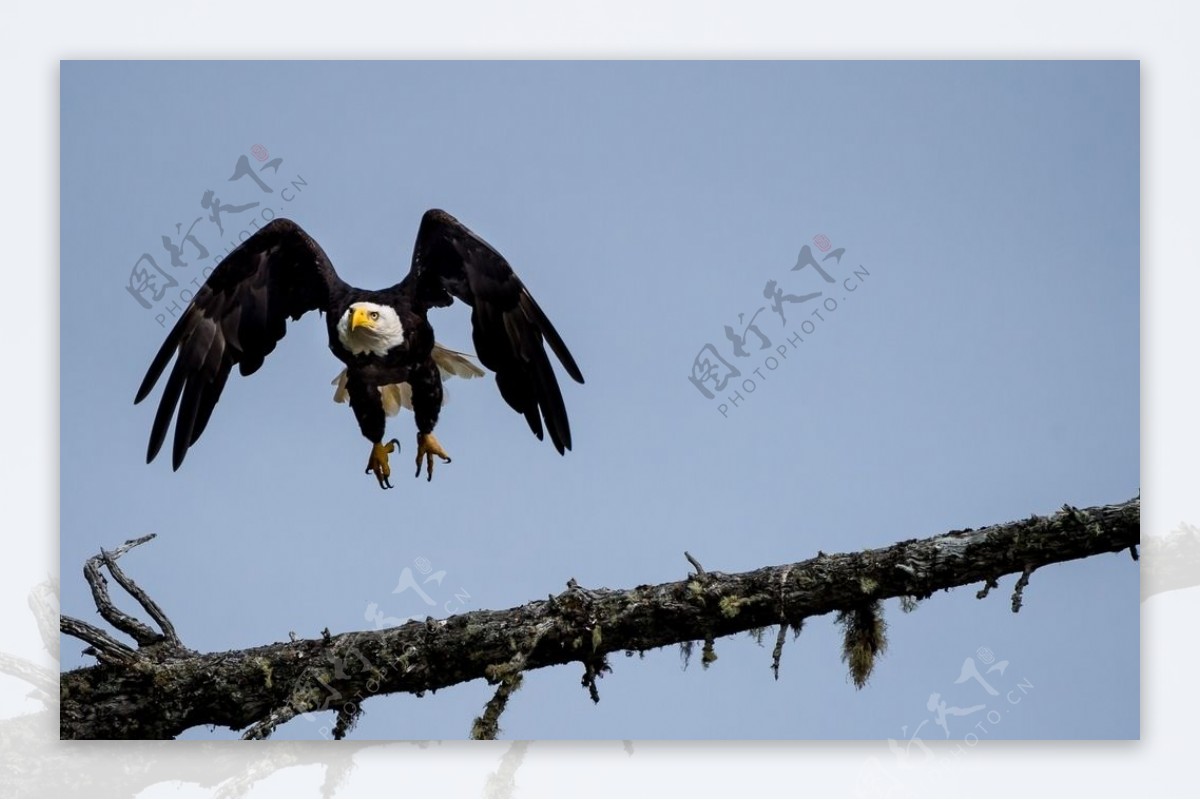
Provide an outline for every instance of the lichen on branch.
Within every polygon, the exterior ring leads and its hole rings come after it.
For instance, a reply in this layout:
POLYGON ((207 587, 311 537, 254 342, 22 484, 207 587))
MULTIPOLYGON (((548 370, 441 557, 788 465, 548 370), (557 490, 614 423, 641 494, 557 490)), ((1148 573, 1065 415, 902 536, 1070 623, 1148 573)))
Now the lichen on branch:
MULTIPOLYGON (((843 616, 846 631, 844 653, 856 686, 865 684, 884 646, 881 601, 891 598, 924 599, 939 591, 976 583, 994 587, 1000 577, 1015 573, 1026 576, 1047 565, 1135 548, 1139 541, 1140 498, 1123 503, 1082 509, 1067 506, 1053 514, 971 530, 958 530, 867 551, 818 555, 807 560, 734 574, 705 569, 688 553, 696 572, 676 581, 621 590, 584 588, 572 580, 563 592, 510 609, 474 611, 439 620, 414 621, 386 630, 330 634, 237 651, 197 654, 183 647, 162 610, 142 593, 130 591, 159 627, 157 631, 114 608, 106 592, 95 595, 107 622, 135 640, 136 649, 91 625, 63 615, 60 630, 85 641, 101 663, 62 674, 60 726, 62 738, 170 738, 196 725, 224 726, 263 738, 297 714, 329 711, 336 716, 335 734, 345 735, 360 716, 364 700, 398 692, 418 695, 481 678, 497 685, 497 693, 475 725, 475 735, 496 736, 501 712, 527 671, 570 664, 583 666, 583 686, 598 700, 596 679, 610 670, 606 655, 704 642, 704 664, 716 662, 715 639, 780 625, 769 665, 778 673, 787 626, 797 633, 807 618, 833 613, 843 616)), ((92 558, 88 563, 111 570, 123 549, 92 558)))

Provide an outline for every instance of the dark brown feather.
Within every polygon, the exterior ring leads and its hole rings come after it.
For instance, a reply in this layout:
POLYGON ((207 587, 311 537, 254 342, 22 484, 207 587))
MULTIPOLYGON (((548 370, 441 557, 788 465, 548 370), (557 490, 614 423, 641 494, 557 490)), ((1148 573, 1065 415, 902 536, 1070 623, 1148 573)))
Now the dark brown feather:
POLYGON ((399 288, 408 294, 414 307, 423 309, 449 305, 454 297, 472 307, 473 341, 481 363, 496 373, 497 385, 504 400, 525 418, 532 432, 541 440, 546 430, 559 453, 571 448, 572 440, 565 404, 545 347, 547 343, 572 379, 583 384, 583 375, 563 340, 504 257, 490 245, 448 213, 433 208, 423 216, 414 249, 412 269, 399 288))
POLYGON ((147 452, 147 462, 156 458, 175 415, 172 464, 177 469, 206 426, 235 364, 243 376, 256 371, 286 332, 287 318, 298 319, 307 311, 328 309, 333 294, 346 290, 322 249, 294 222, 281 218, 271 221, 227 256, 214 270, 157 352, 135 397, 135 404, 147 398, 173 356, 176 360, 156 413, 147 452))

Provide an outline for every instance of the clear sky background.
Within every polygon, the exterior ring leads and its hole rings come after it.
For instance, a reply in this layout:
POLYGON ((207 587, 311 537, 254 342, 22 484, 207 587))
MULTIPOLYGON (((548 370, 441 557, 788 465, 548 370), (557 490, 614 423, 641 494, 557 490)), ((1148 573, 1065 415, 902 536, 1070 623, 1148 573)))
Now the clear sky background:
MULTIPOLYGON (((377 626, 378 621, 515 605, 562 590, 567 580, 617 588, 684 578, 686 548, 711 569, 733 572, 1053 511, 1126 500, 1139 491, 1138 68, 1137 63, 444 63, 67 63, 62 66, 61 603, 64 614, 96 618, 78 567, 98 549, 153 530, 161 536, 122 563, 168 612, 188 646, 207 652, 377 626), (501 401, 491 379, 453 383, 437 434, 455 459, 427 483, 410 479, 413 422, 404 414, 389 425, 405 446, 390 493, 362 474, 368 449, 348 408, 330 402, 338 363, 327 351, 322 320, 303 318, 251 379, 232 378, 207 430, 178 473, 143 458, 157 397, 136 408, 131 399, 166 330, 156 321, 205 263, 188 244, 176 269, 159 242, 181 222, 215 258, 264 209, 294 218, 321 243, 346 281, 376 289, 405 275, 420 214, 429 206, 448 209, 504 253, 563 335, 589 382, 563 384, 576 450, 561 458, 501 401), (776 347, 808 317, 814 331, 726 417, 687 380, 698 351, 710 342, 735 366, 761 366, 754 335, 738 360, 722 330, 763 306, 767 280, 795 294, 825 290, 839 305, 821 321, 790 305, 786 328, 769 308, 757 320, 776 347), (146 310, 126 291, 130 270, 146 251, 181 284, 146 310), (846 254, 823 265, 841 281, 862 265, 853 294, 791 266, 820 233, 846 254), (256 143, 281 160, 265 194, 247 177, 227 180, 256 143), (223 237, 200 204, 209 189, 225 204, 261 206, 223 215, 223 237), (404 573, 445 572, 440 582, 396 593, 404 573)), ((1138 737, 1138 570, 1116 554, 1035 572, 1019 616, 1009 610, 1010 577, 983 602, 972 587, 934 596, 909 615, 887 603, 890 646, 865 690, 849 683, 832 618, 813 619, 785 650, 779 682, 770 678, 770 640, 720 639, 716 664, 683 669, 678 648, 614 659, 593 706, 573 665, 530 673, 501 721, 505 738, 910 738, 1125 738, 1138 737), (1009 663, 996 688, 1031 685, 1018 706, 955 679, 982 647, 1009 663), (996 709, 1003 721, 979 732, 986 710, 937 722, 928 704, 934 693, 949 707, 996 709)), ((480 681, 427 696, 369 700, 356 738, 462 738, 493 690, 480 681)), ((431 318, 443 343, 470 350, 468 313, 455 307, 431 318)), ((320 738, 331 720, 314 716, 281 727, 279 738, 320 738)), ((63 668, 91 662, 64 641, 63 668)), ((232 731, 198 729, 189 738, 233 738, 232 731)))

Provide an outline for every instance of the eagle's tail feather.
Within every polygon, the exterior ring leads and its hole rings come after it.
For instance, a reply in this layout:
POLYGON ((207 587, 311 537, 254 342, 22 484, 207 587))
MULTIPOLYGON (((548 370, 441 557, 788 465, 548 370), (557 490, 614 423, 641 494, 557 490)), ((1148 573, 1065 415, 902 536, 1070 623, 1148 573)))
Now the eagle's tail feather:
MULTIPOLYGON (((484 376, 484 370, 473 362, 470 355, 444 347, 435 343, 432 355, 433 360, 444 378, 455 376, 465 379, 484 376)), ((401 408, 412 410, 412 393, 410 384, 404 382, 381 387, 380 392, 386 416, 395 416, 401 408)), ((335 386, 334 403, 345 403, 349 401, 347 372, 344 368, 330 384, 335 386)), ((448 402, 449 393, 443 388, 443 406, 448 402)))
POLYGON ((401 408, 412 409, 412 396, 411 387, 408 382, 383 386, 379 390, 382 398, 384 410, 387 416, 395 416, 401 408))
POLYGON ((465 353, 446 348, 435 342, 432 353, 432 357, 444 377, 451 375, 464 378, 482 377, 485 373, 483 369, 472 361, 473 356, 465 353))
POLYGON ((347 386, 348 378, 346 369, 343 369, 334 379, 330 384, 336 387, 333 399, 335 403, 346 403, 348 400, 348 390, 347 386))

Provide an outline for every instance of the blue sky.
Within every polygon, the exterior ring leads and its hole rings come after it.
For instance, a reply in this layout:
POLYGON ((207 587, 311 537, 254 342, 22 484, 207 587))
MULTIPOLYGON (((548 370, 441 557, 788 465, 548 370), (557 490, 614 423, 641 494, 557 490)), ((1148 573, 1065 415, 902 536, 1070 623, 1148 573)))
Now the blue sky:
MULTIPOLYGON (((375 626, 376 620, 514 605, 561 590, 567 580, 616 588, 683 578, 685 548, 710 568, 730 572, 1053 511, 1127 499, 1138 492, 1138 66, 1136 62, 792 63, 66 63, 62 66, 62 569, 70 577, 95 549, 153 530, 161 537, 127 557, 126 568, 160 601, 191 648, 211 651, 375 626), (156 321, 205 263, 188 244, 173 268, 160 238, 190 226, 212 261, 256 214, 290 215, 321 243, 345 280, 368 289, 393 284, 406 272, 419 215, 430 206, 451 211, 504 253, 564 336, 589 382, 563 385, 576 445, 564 459, 534 438, 486 379, 452 383, 437 434, 455 459, 428 484, 405 475, 385 494, 362 471, 368 449, 348 409, 331 403, 334 361, 318 317, 302 319, 252 379, 232 379, 208 429, 179 472, 143 459, 156 399, 135 408, 131 399, 166 330, 156 321), (745 376, 799 330, 804 339, 725 416, 687 380, 700 349, 710 343, 745 376), (773 348, 737 358, 723 329, 763 307, 767 280, 796 295, 822 290, 821 300, 787 307, 788 326, 768 307, 756 319, 773 348), (146 310, 125 287, 143 252, 180 283, 146 310), (282 162, 260 174, 274 192, 229 175, 257 143, 282 162), (812 268, 791 271, 803 246, 820 256, 819 234, 846 254, 822 265, 839 280, 831 289, 812 268), (210 189, 226 204, 261 204, 225 218, 222 238, 200 201, 210 189), (407 574, 445 574, 417 591, 394 591, 407 574), (832 298, 838 307, 818 320, 808 310, 832 298)), ((984 602, 970 588, 932 597, 909 615, 888 603, 890 647, 864 691, 848 683, 832 619, 811 619, 771 680, 770 641, 720 640, 714 666, 683 669, 677 648, 614 661, 593 707, 573 666, 531 673, 501 722, 510 738, 859 738, 961 738, 993 709, 1004 716, 983 738, 1133 738, 1138 729, 1138 573, 1125 556, 1107 556, 1035 572, 1019 616, 1009 610, 1010 577, 984 602), (996 687, 1033 686, 1016 706, 955 680, 983 647, 1008 664, 996 687), (927 704, 934 693, 951 708, 989 707, 938 725, 927 704)), ((461 738, 492 691, 479 681, 427 697, 372 700, 354 735, 363 738, 461 738)), ((455 307, 431 319, 444 344, 470 349, 469 314, 455 307)), ((63 612, 92 618, 86 585, 64 577, 63 612)), ((329 721, 315 716, 280 728, 280 738, 320 738, 329 721)), ((413 425, 403 414, 389 428, 411 457, 413 425)), ((89 662, 66 642, 64 669, 89 662)), ((189 738, 232 737, 231 731, 196 730, 189 738)))

